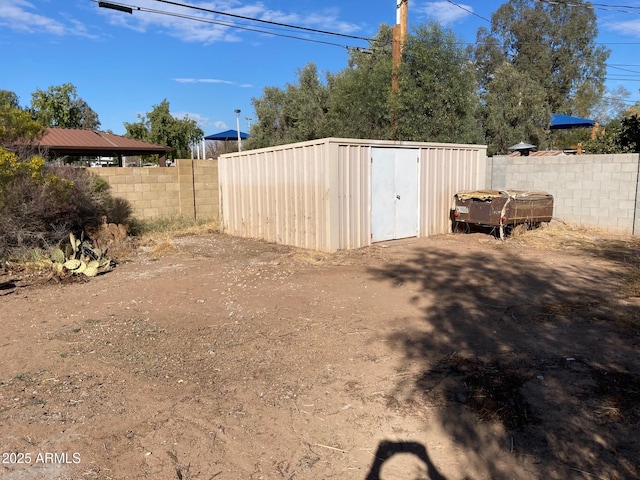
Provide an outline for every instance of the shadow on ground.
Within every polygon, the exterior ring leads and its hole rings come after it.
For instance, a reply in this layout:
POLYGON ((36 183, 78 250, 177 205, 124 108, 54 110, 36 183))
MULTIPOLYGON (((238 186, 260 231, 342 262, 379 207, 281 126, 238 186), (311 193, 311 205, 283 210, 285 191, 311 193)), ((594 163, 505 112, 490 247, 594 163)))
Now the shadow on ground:
POLYGON ((368 474, 365 480, 381 480, 381 471, 384 464, 395 455, 402 454, 410 454, 416 457, 424 464, 429 480, 446 480, 446 477, 442 476, 431 460, 424 445, 418 442, 408 441, 391 441, 385 440, 380 443, 374 456, 374 461, 368 474))
MULTIPOLYGON (((439 407, 437 419, 458 445, 469 452, 469 461, 489 478, 512 478, 499 457, 487 455, 489 451, 482 433, 487 425, 497 426, 502 434, 498 436, 496 447, 505 455, 514 456, 534 478, 591 478, 626 479, 640 477, 640 445, 637 434, 640 426, 640 338, 636 324, 628 320, 640 318, 639 304, 626 304, 619 292, 620 279, 603 270, 600 262, 585 261, 594 251, 556 263, 520 257, 513 249, 503 248, 478 253, 470 249, 459 251, 425 248, 415 250, 410 259, 369 271, 376 278, 400 288, 410 286, 415 293, 411 301, 423 311, 423 322, 419 328, 399 328, 390 339, 392 346, 404 352, 407 365, 420 365, 420 373, 397 382, 397 390, 410 390, 414 398, 439 407)), ((599 258, 624 264, 625 258, 602 254, 599 258)))

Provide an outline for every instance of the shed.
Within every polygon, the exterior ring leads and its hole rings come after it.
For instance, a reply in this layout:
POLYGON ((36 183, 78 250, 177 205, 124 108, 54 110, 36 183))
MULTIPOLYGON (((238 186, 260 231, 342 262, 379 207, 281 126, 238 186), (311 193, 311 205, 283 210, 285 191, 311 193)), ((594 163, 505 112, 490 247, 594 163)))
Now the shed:
POLYGON ((364 247, 381 241, 451 232, 450 209, 456 191, 484 188, 486 168, 486 145, 474 145, 331 138, 316 140, 222 155, 219 159, 219 180, 222 230, 227 234, 261 239, 271 242, 327 252, 364 247))

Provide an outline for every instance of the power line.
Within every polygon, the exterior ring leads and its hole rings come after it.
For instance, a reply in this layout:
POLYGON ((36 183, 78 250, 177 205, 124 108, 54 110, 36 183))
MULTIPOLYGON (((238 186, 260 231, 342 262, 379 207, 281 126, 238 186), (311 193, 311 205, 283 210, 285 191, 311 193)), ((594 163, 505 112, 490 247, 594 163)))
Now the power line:
POLYGON ((640 6, 622 5, 616 5, 590 2, 589 4, 582 3, 562 2, 550 0, 536 0, 537 2, 552 5, 560 5, 572 7, 597 9, 601 10, 610 11, 615 11, 623 13, 640 13, 640 6), (630 12, 627 10, 639 10, 639 12, 630 12))
MULTIPOLYGON (((322 40, 301 37, 244 26, 240 24, 184 14, 113 2, 109 4, 138 11, 196 21, 209 24, 216 25, 280 37, 340 47, 349 50, 361 50, 361 48, 322 40)), ((332 32, 277 22, 269 21, 202 8, 167 0, 154 0, 159 2, 173 5, 236 18, 273 25, 272 29, 277 31, 277 27, 302 30, 314 34, 331 35, 373 42, 373 39, 332 32)), ((597 45, 640 45, 640 42, 596 42, 597 45)), ((486 21, 490 20, 450 0, 446 1, 486 21)), ((460 45, 481 45, 486 44, 481 42, 454 42, 460 45)), ((555 4, 559 3, 549 0, 536 0, 544 3, 555 4)), ((101 3, 96 0, 91 0, 95 3, 101 3)), ((640 66, 632 64, 626 66, 640 66)))
POLYGON ((464 11, 468 12, 468 13, 488 22, 491 23, 491 21, 485 17, 482 16, 476 13, 462 5, 456 3, 451 0, 447 0, 447 2, 463 10, 464 11))
POLYGON ((168 0, 153 0, 158 2, 180 7, 187 8, 210 13, 246 20, 285 27, 295 29, 322 34, 367 41, 372 41, 372 39, 365 37, 356 36, 306 27, 266 20, 219 11, 172 1, 168 0))
MULTIPOLYGON (((301 37, 264 30, 240 25, 235 23, 219 21, 196 16, 189 15, 137 6, 118 3, 111 3, 119 7, 129 8, 136 11, 161 15, 190 20, 215 25, 223 26, 236 29, 260 33, 280 37, 316 43, 340 47, 349 50, 358 50, 361 48, 315 39, 301 37)), ((96 4, 99 0, 91 0, 96 4)), ((320 31, 310 33, 320 34, 320 31)))
POLYGON ((627 69, 626 68, 622 68, 612 65, 607 65, 607 68, 611 68, 617 70, 633 73, 640 74, 640 71, 627 69))

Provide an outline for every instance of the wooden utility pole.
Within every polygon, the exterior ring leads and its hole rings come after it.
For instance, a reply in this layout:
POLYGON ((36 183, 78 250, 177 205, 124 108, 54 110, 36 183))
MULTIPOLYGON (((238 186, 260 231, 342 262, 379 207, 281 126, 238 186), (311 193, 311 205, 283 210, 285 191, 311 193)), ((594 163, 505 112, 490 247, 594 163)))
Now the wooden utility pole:
MULTIPOLYGON (((408 0, 397 0, 396 23, 393 29, 392 64, 392 96, 395 95, 398 89, 398 75, 401 64, 403 47, 406 41, 408 20, 408 0)), ((392 104, 391 121, 392 135, 395 140, 396 122, 396 117, 395 104, 392 104)))

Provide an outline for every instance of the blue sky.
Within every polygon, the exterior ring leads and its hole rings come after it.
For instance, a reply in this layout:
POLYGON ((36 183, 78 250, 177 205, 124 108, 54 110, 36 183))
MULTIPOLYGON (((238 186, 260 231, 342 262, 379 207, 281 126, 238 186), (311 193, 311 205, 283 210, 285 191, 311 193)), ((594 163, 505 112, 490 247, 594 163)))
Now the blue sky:
MULTIPOLYGON (((99 7, 94 0, 0 0, 0 89, 15 91, 23 106, 29 106, 33 91, 65 83, 75 84, 79 95, 98 113, 102 129, 124 134, 123 122, 135 122, 163 100, 168 100, 173 114, 180 118, 186 115, 199 122, 206 135, 237 127, 235 109, 240 109, 240 129, 246 132, 253 115, 252 98, 261 97, 265 86, 283 87, 296 81, 296 71, 310 62, 316 63, 319 72, 338 72, 346 66, 348 47, 366 47, 366 41, 353 38, 312 34, 308 31, 292 30, 184 8, 155 0, 113 0, 118 3, 142 8, 131 15, 99 7), (312 40, 308 41, 265 34, 265 31, 312 40), (152 13, 148 10, 167 12, 173 15, 152 13), (199 17, 204 22, 185 17, 199 17)), ((396 19, 396 0, 373 0, 354 2, 331 0, 311 0, 213 1, 191 0, 190 4, 220 12, 365 38, 375 35, 381 23, 394 24, 396 19)), ((640 0, 598 0, 595 11, 599 20, 598 41, 613 50, 609 60, 607 87, 614 89, 621 85, 631 92, 629 103, 640 100, 640 0)), ((435 20, 452 29, 462 40, 473 43, 479 26, 489 27, 490 15, 504 2, 487 0, 441 1, 409 0, 409 27, 435 20)))

